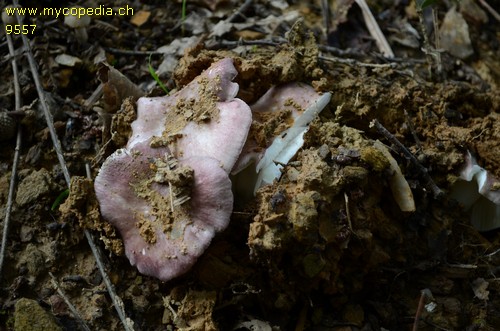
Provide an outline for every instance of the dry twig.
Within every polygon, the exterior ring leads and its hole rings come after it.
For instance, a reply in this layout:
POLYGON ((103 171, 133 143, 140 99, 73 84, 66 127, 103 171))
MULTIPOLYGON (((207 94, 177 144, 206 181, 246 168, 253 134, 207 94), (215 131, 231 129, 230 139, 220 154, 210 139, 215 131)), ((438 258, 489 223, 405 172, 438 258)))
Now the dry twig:
MULTIPOLYGON (((126 331, 133 331, 133 321, 127 317, 125 313, 123 301, 121 299, 116 293, 115 289, 106 271, 103 261, 101 252, 99 248, 95 245, 93 237, 89 230, 84 229, 84 232, 92 252, 96 259, 96 263, 98 268, 100 272, 112 301, 116 311, 126 331)), ((85 166, 87 178, 92 179, 90 166, 87 162, 85 166)))
MULTIPOLYGON (((44 114, 59 162, 61 166, 68 188, 70 187, 70 175, 63 156, 60 143, 55 131, 51 113, 48 108, 35 61, 29 41, 25 35, 21 34, 23 44, 25 48, 33 78, 44 114)), ((93 240, 92 236, 88 230, 84 230, 85 235, 93 253, 97 264, 113 302, 120 319, 126 331, 133 331, 133 322, 128 318, 125 315, 123 304, 116 294, 113 286, 105 271, 104 265, 99 251, 93 240)), ((20 24, 22 24, 22 19, 16 12, 16 16, 20 24)), ((18 6, 18 0, 13 0, 14 6, 18 6)), ((88 174, 90 174, 90 170, 88 170, 88 174)))
POLYGON ((269 46, 276 47, 282 44, 289 43, 284 38, 280 41, 274 41, 265 39, 255 40, 248 40, 240 39, 236 41, 232 41, 220 39, 222 40, 210 41, 205 45, 207 49, 218 49, 222 47, 232 48, 240 46, 255 46, 253 45, 262 46, 269 46))
MULTIPOLYGON (((49 131, 62 171, 66 182, 69 188, 70 182, 70 175, 65 162, 62 152, 61 145, 56 133, 53 122, 52 115, 48 107, 43 89, 37 68, 37 65, 34 58, 29 40, 24 34, 20 34, 26 51, 26 55, 28 59, 29 64, 39 99, 49 131)), ((24 24, 23 23, 21 18, 16 11, 16 16, 20 25, 24 24)), ((18 6, 18 0, 13 0, 14 6, 18 6)))
POLYGON ((330 1, 326 0, 321 0, 321 4, 323 20, 324 32, 325 36, 327 37, 330 30, 331 11, 330 6, 330 1))
POLYGON ((484 0, 478 0, 481 5, 499 22, 500 22, 500 14, 484 0))
POLYGON ((108 52, 114 54, 124 55, 137 56, 141 56, 160 55, 164 55, 164 53, 153 51, 147 51, 127 50, 120 49, 109 47, 105 47, 107 48, 103 48, 108 52))
POLYGON ((250 6, 252 4, 253 0, 246 0, 238 9, 238 10, 231 15, 226 21, 228 22, 232 22, 239 16, 243 16, 242 13, 246 11, 250 6))
MULTIPOLYGON (((7 201, 5 215, 0 252, 0 279, 2 276, 3 266, 8 236, 12 208, 15 195, 17 176, 17 171, 20 155, 20 151, 22 140, 22 132, 18 124, 15 151, 13 161, 7 201)), ((21 109, 21 92, 18 77, 17 63, 14 55, 15 51, 11 36, 10 34, 6 34, 9 51, 11 58, 11 64, 13 72, 13 80, 15 96, 15 109, 21 109)))
POLYGON ((365 0, 355 0, 355 1, 361 9, 365 22, 370 34, 374 38, 379 49, 382 54, 387 57, 390 58, 394 57, 394 54, 387 40, 381 30, 377 22, 367 4, 365 0))
POLYGON ((61 297, 71 311, 74 317, 76 318, 83 330, 87 331, 91 330, 85 322, 77 310, 74 306, 69 300, 58 284, 54 275, 50 272, 49 273, 49 274, 51 278, 52 285, 53 285, 57 292, 61 297))
POLYGON ((385 63, 381 64, 371 63, 366 63, 358 61, 354 59, 347 59, 336 57, 328 57, 321 55, 317 56, 320 60, 344 64, 361 67, 382 68, 393 68, 393 69, 398 67, 398 63, 385 63))
POLYGON ((376 126, 375 127, 379 133, 380 133, 395 146, 398 152, 406 156, 417 170, 424 181, 424 186, 431 190, 433 193, 434 198, 440 198, 444 194, 440 188, 436 185, 428 173, 427 168, 423 167, 411 152, 393 135, 376 119, 370 123, 370 127, 376 126))

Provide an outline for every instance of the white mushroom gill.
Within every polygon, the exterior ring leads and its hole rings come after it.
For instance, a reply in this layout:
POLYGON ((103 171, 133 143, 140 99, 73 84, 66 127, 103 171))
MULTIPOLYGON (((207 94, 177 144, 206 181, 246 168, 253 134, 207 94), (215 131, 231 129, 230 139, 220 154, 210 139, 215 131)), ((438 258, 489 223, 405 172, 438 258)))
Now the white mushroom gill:
POLYGON ((257 165, 256 169, 258 176, 254 189, 254 193, 262 186, 273 183, 273 180, 281 178, 281 170, 297 152, 302 146, 304 142, 303 135, 308 131, 310 122, 316 118, 329 102, 331 98, 331 93, 325 93, 317 98, 300 116, 296 118, 292 126, 274 139, 272 143, 267 149, 263 157, 257 165))
POLYGON ((396 202, 402 211, 407 212, 414 212, 416 208, 413 196, 411 189, 400 168, 397 162, 391 154, 387 147, 382 143, 378 140, 376 140, 373 145, 377 149, 382 152, 389 162, 391 174, 388 179, 392 194, 396 202))
POLYGON ((479 231, 489 231, 500 227, 500 180, 494 177, 485 169, 479 166, 474 158, 468 150, 466 157, 466 164, 464 168, 460 173, 459 179, 451 186, 450 197, 456 200, 463 206, 465 210, 470 210, 470 214, 471 224, 479 231))

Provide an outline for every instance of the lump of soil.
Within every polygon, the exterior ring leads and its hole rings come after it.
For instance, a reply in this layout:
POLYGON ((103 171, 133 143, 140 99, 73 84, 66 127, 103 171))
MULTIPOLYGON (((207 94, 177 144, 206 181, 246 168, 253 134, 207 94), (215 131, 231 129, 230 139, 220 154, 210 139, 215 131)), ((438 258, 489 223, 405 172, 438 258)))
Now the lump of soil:
POLYGON ((31 204, 38 200, 40 196, 48 194, 53 186, 52 177, 48 170, 43 168, 33 172, 24 178, 19 185, 17 193, 16 200, 17 204, 21 206, 31 204))
POLYGON ((164 323, 171 323, 175 324, 177 330, 184 331, 204 330, 211 331, 217 330, 214 322, 212 318, 212 312, 215 305, 216 297, 216 291, 198 291, 190 290, 181 302, 174 300, 176 294, 174 289, 169 297, 164 298, 165 312, 163 317, 164 323), (178 306, 176 314, 174 316, 172 306, 178 306))
POLYGON ((22 298, 16 301, 14 317, 15 318, 14 327, 14 331, 62 331, 61 327, 57 323, 52 315, 47 312, 34 300, 22 298))
POLYGON ((46 258, 45 254, 34 245, 32 244, 28 244, 20 259, 19 258, 18 268, 22 267, 26 267, 28 271, 29 275, 36 276, 40 275, 41 273, 45 272, 46 268, 46 258))

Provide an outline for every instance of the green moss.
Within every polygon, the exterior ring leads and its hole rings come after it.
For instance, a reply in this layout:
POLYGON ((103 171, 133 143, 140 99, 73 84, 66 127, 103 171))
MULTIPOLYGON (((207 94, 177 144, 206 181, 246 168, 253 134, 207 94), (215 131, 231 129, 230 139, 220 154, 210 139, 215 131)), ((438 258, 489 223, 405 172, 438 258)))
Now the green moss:
POLYGON ((315 277, 323 269, 326 264, 326 262, 319 255, 315 254, 309 254, 304 257, 302 261, 304 270, 307 276, 311 278, 315 277))
POLYGON ((15 318, 14 327, 14 331, 62 331, 61 327, 57 323, 54 317, 43 309, 35 300, 21 298, 16 303, 14 317, 15 318))
POLYGON ((361 149, 360 152, 361 156, 361 160, 365 162, 371 166, 375 171, 380 172, 389 167, 389 162, 387 159, 380 150, 370 146, 371 147, 366 147, 361 149))

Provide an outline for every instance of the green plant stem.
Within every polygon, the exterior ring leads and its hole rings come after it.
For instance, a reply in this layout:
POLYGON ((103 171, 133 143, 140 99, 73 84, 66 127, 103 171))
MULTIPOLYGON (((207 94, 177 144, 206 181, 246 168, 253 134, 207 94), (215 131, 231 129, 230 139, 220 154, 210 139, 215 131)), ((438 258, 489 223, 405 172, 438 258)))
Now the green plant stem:
POLYGON ((149 72, 153 78, 164 92, 168 95, 169 93, 169 91, 167 87, 162 82, 154 69, 151 64, 151 57, 152 55, 149 56, 148 64, 148 68, 149 72))

